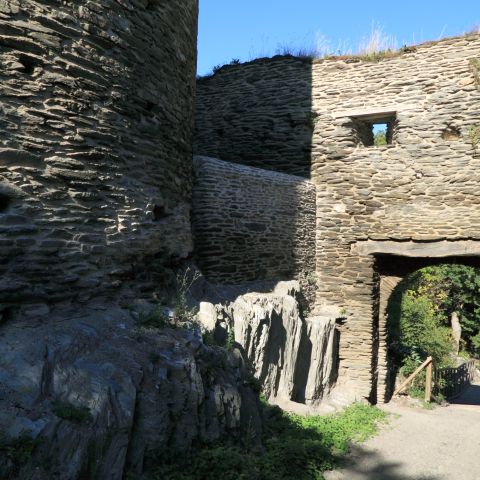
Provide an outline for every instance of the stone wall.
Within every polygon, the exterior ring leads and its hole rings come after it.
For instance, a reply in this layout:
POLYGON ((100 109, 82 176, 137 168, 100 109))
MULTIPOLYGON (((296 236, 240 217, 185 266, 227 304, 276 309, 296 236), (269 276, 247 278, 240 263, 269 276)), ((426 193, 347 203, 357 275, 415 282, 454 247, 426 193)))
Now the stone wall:
POLYGON ((236 283, 262 279, 288 279, 315 270, 315 186, 310 182, 299 177, 244 166, 205 157, 195 157, 194 162, 195 175, 193 201, 193 222, 197 263, 210 281, 221 283, 236 283))
MULTIPOLYGON (((480 224, 478 220, 478 188, 480 181, 480 156, 472 141, 472 134, 476 128, 480 133, 480 94, 478 79, 478 59, 480 55, 480 35, 471 35, 425 44, 407 49, 395 56, 374 62, 353 58, 312 61, 310 91, 300 103, 294 94, 289 97, 290 87, 297 77, 303 82, 306 66, 281 58, 225 68, 210 79, 203 79, 197 107, 197 125, 202 125, 206 111, 217 119, 217 129, 224 128, 227 122, 238 126, 247 122, 249 109, 242 111, 229 105, 242 105, 241 98, 246 95, 239 86, 244 84, 246 76, 265 75, 265 80, 256 84, 257 91, 268 85, 270 74, 277 79, 277 91, 265 90, 273 104, 282 97, 284 109, 302 107, 300 115, 311 119, 311 179, 317 186, 317 220, 316 271, 319 279, 316 306, 317 314, 346 315, 341 333, 339 383, 349 385, 366 398, 374 393, 377 368, 379 274, 376 267, 377 255, 392 253, 391 243, 399 245, 412 242, 411 252, 419 257, 430 255, 415 247, 425 243, 442 244, 444 258, 458 254, 460 241, 480 242, 480 224), (377 121, 390 122, 391 144, 380 147, 364 146, 365 127, 377 121), (221 115, 216 112, 205 92, 210 89, 205 84, 222 88, 221 115)), ((292 130, 278 137, 278 146, 256 144, 266 158, 272 152, 272 163, 278 162, 278 169, 284 169, 280 155, 273 155, 284 144, 289 144, 288 151, 298 151, 305 145, 292 130)), ((242 161, 243 143, 236 133, 224 136, 218 150, 238 149, 237 161, 242 161)), ((255 121, 258 126, 277 114, 273 106, 255 121)), ((220 141, 212 130, 213 143, 220 141)))
POLYGON ((0 142, 0 302, 4 305, 45 302, 77 296, 86 300, 91 293, 118 286, 130 272, 132 265, 148 255, 186 256, 192 249, 190 234, 191 154, 197 25, 197 0, 160 2, 156 0, 56 1, 11 0, 0 4, 0 125, 3 133, 0 142))
POLYGON ((309 60, 290 57, 279 57, 275 60, 261 59, 240 67, 236 66, 225 66, 213 76, 199 79, 197 83, 196 117, 194 153, 266 169, 308 177, 310 173, 310 163, 312 119, 310 115, 311 107, 311 66, 309 60))

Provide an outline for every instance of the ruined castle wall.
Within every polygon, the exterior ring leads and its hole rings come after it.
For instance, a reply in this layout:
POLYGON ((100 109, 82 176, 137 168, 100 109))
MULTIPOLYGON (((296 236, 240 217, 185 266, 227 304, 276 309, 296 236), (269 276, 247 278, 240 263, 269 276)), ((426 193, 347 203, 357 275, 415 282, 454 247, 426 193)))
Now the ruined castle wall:
MULTIPOLYGON (((347 312, 340 336, 340 382, 350 385, 363 396, 369 396, 377 371, 384 368, 375 361, 378 335, 386 335, 376 327, 379 281, 375 257, 391 247, 389 242, 400 245, 410 241, 410 255, 429 255, 418 250, 417 246, 425 243, 441 245, 446 257, 458 254, 460 241, 480 242, 479 202, 480 166, 479 148, 474 148, 473 134, 480 131, 480 97, 478 68, 480 55, 480 35, 471 35, 421 45, 403 52, 396 56, 375 61, 366 61, 359 58, 312 61, 310 90, 301 103, 295 96, 288 96, 297 74, 301 79, 304 71, 289 59, 273 58, 270 62, 270 71, 279 79, 276 91, 270 91, 270 102, 283 97, 283 109, 311 105, 302 115, 311 119, 311 178, 317 187, 317 219, 316 270, 318 277, 316 313, 347 312), (384 119, 391 119, 392 143, 381 147, 365 146, 365 122, 384 119), (280 77, 282 61, 285 65, 283 89, 280 77)), ((269 66, 263 62, 226 67, 200 87, 206 93, 212 84, 234 83, 231 91, 224 87, 220 120, 225 119, 238 127, 245 122, 245 111, 228 105, 242 105, 239 83, 244 84, 247 72, 269 72, 269 66)), ((291 152, 305 145, 292 130, 278 137, 278 145, 257 145, 266 157, 286 142, 291 152)), ((238 161, 242 160, 243 146, 236 133, 222 136, 222 148, 238 149, 238 161)), ((214 108, 200 95, 196 110, 204 117, 204 111, 214 108)), ((276 115, 273 107, 256 120, 258 124, 276 115)), ((282 158, 275 158, 282 169, 282 158)))
POLYGON ((184 256, 193 249, 190 234, 191 158, 197 27, 197 0, 160 2, 156 0, 54 1, 13 0, 0 4, 0 110, 0 303, 9 304, 46 302, 77 296, 85 298, 104 289, 117 287, 131 273, 130 267, 144 257, 162 252, 168 256, 184 256))
POLYGON ((341 352, 340 375, 354 383, 366 397, 376 370, 383 367, 374 365, 376 335, 386 336, 386 331, 375 332, 375 322, 378 281, 373 250, 360 250, 364 242, 432 242, 451 241, 451 252, 445 249, 445 256, 454 254, 456 242, 468 239, 480 242, 478 189, 480 184, 480 157, 473 147, 469 131, 471 127, 480 128, 480 92, 474 78, 471 61, 480 55, 480 36, 459 38, 420 46, 413 52, 375 63, 329 63, 313 65, 313 108, 317 116, 312 143, 312 180, 323 187, 318 190, 317 202, 318 228, 330 234, 317 236, 317 271, 319 278, 317 309, 327 305, 336 305, 347 310, 349 316, 341 335, 341 352), (392 144, 381 147, 366 147, 355 140, 351 116, 361 113, 396 111, 392 144))
POLYGON ((194 164, 195 175, 193 201, 193 222, 197 261, 204 274, 212 281, 220 283, 236 283, 261 279, 287 279, 312 273, 315 267, 315 186, 310 182, 298 177, 245 166, 206 157, 195 157, 194 164))
POLYGON ((311 66, 309 60, 290 57, 280 57, 276 60, 263 59, 241 66, 225 66, 212 77, 207 77, 197 80, 197 90, 194 153, 280 172, 308 177, 310 173, 310 159, 312 120, 310 115, 311 107, 311 66))

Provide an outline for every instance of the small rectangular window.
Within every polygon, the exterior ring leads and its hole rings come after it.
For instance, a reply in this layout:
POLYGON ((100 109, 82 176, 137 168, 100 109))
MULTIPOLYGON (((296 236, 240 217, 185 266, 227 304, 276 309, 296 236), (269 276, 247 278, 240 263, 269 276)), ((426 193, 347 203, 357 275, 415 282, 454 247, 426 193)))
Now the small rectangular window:
POLYGON ((382 117, 372 117, 368 116, 360 117, 351 117, 354 130, 354 134, 357 140, 358 144, 368 147, 389 145, 393 143, 394 131, 396 121, 396 117, 394 116, 382 117))

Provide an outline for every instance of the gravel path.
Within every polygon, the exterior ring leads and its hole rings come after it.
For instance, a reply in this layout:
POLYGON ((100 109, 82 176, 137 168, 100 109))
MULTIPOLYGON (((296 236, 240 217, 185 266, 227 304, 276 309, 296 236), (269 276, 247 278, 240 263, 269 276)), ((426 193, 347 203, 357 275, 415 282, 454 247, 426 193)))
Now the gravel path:
POLYGON ((393 414, 388 426, 384 427, 379 435, 365 443, 354 447, 343 470, 329 472, 324 476, 328 480, 480 480, 480 383, 469 387, 452 405, 445 407, 437 407, 432 410, 399 406, 392 403, 384 406, 383 409, 393 414))

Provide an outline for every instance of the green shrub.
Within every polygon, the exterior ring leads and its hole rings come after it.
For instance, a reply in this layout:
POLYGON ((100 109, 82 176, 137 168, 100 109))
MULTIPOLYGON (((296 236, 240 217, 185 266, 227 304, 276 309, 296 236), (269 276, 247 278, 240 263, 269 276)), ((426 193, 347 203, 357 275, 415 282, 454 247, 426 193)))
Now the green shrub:
POLYGON ((53 412, 56 416, 65 420, 70 421, 74 423, 81 424, 85 424, 91 421, 92 419, 89 407, 78 407, 65 402, 57 401, 54 405, 53 412))
POLYGON ((230 329, 228 332, 225 344, 225 349, 230 352, 232 351, 235 345, 235 335, 233 329, 230 329))
POLYGON ((164 307, 158 304, 153 307, 153 309, 147 312, 142 312, 139 317, 139 323, 142 327, 149 328, 154 328, 161 329, 170 326, 170 320, 168 315, 165 311, 164 307))
MULTIPOLYGON (((431 301, 425 295, 419 295, 409 289, 404 296, 402 306, 402 316, 400 320, 401 338, 402 346, 407 357, 414 361, 409 361, 413 369, 414 364, 418 365, 429 356, 431 355, 436 365, 444 365, 448 360, 448 356, 452 349, 452 345, 451 330, 443 325, 442 317, 435 310, 431 301)), ((409 368, 406 373, 411 373, 409 368)))

